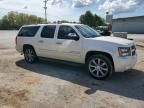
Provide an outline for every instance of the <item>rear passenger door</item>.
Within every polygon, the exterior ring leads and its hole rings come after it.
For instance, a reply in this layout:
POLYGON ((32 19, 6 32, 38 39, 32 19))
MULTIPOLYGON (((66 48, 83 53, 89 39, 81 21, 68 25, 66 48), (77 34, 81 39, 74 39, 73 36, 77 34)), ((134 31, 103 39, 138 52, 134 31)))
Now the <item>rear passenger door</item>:
POLYGON ((55 37, 56 26, 54 25, 47 25, 46 27, 45 25, 42 29, 41 33, 38 35, 40 35, 38 39, 38 45, 37 46, 39 51, 38 51, 40 56, 45 57, 51 58, 55 58, 56 49, 55 48, 55 41, 54 37, 55 37))

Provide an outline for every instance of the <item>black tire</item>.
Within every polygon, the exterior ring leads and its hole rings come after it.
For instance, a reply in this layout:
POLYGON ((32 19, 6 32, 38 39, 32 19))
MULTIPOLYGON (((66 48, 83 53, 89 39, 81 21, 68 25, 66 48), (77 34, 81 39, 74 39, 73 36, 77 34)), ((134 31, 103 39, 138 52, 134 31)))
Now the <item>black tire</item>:
POLYGON ((93 77, 97 79, 98 80, 103 80, 111 76, 114 71, 114 67, 112 62, 111 59, 110 60, 107 56, 100 54, 96 54, 98 55, 94 55, 90 57, 87 61, 87 68, 89 72, 92 76, 93 77))
POLYGON ((29 46, 27 46, 26 48, 25 46, 23 53, 24 51, 24 57, 26 62, 31 64, 35 63, 38 59, 36 54, 34 48, 33 48, 29 46))

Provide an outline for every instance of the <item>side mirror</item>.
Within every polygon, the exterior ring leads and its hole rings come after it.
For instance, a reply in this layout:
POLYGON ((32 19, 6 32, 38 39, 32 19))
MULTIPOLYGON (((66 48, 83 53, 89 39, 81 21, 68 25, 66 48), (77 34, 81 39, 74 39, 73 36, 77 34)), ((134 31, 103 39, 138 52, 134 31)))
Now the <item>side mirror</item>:
POLYGON ((102 31, 100 34, 103 36, 110 36, 111 34, 111 32, 107 31, 102 31))
POLYGON ((78 41, 79 39, 79 35, 78 37, 76 33, 69 33, 68 36, 69 39, 74 39, 72 40, 78 41))

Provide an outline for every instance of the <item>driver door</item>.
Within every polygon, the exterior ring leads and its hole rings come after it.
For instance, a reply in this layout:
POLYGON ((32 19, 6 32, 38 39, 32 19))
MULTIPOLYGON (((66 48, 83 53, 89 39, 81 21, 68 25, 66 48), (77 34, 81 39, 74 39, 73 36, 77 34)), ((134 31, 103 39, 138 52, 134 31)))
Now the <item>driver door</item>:
POLYGON ((70 26, 65 26, 63 25, 59 27, 57 38, 56 43, 57 53, 58 51, 57 56, 58 58, 62 60, 71 61, 80 63, 81 59, 82 47, 82 43, 80 38, 74 29, 70 26), (77 35, 77 40, 72 37, 72 35, 76 37, 77 35))

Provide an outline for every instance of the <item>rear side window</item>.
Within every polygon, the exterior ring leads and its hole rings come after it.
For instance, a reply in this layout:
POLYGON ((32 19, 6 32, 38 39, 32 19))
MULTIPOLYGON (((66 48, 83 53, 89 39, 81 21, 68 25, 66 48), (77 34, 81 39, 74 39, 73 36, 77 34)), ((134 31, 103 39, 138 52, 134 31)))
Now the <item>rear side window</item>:
POLYGON ((41 37, 44 38, 54 38, 54 37, 56 26, 52 25, 48 25, 50 26, 45 26, 43 29, 41 33, 41 37))
POLYGON ((19 37, 34 37, 40 27, 41 26, 31 26, 27 27, 22 27, 19 33, 18 34, 19 37))

